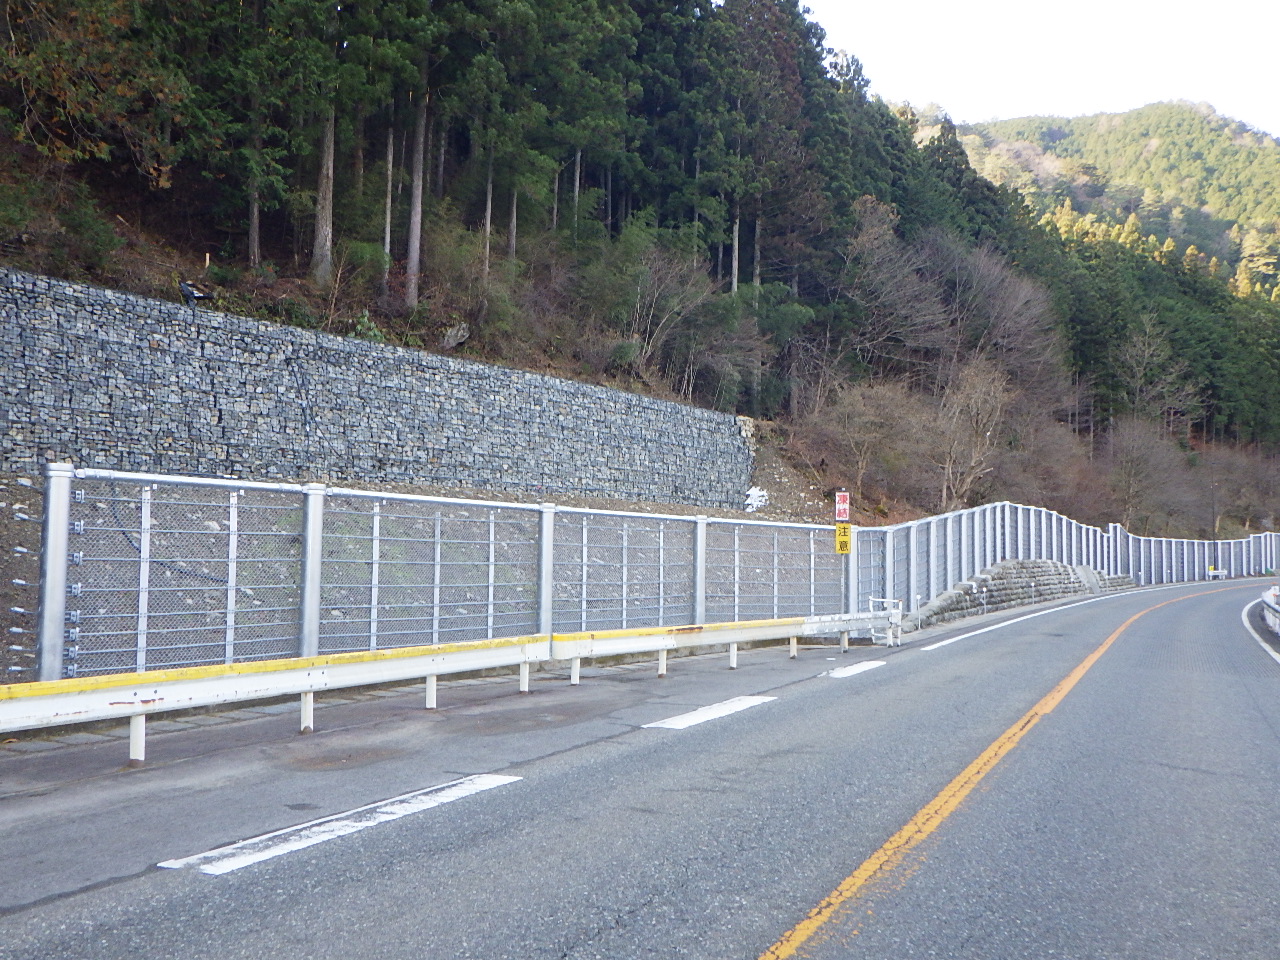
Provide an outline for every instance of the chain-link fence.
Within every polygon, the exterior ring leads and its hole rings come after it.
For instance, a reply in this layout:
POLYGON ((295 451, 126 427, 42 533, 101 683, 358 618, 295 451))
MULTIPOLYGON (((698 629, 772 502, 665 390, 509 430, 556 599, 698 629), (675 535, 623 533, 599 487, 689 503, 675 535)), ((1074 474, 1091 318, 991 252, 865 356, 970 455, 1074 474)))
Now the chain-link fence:
POLYGON ((1262 574, 1277 569, 1278 535, 1217 542, 1139 538, 1114 525, 1104 531, 1037 507, 998 503, 890 527, 856 529, 849 556, 836 554, 833 526, 607 512, 354 491, 315 484, 276 484, 118 473, 49 467, 42 562, 39 657, 40 679, 523 636, 760 620, 869 611, 874 601, 897 600, 913 612, 955 584, 1004 559, 1048 559, 1132 578, 1140 585, 1262 574))

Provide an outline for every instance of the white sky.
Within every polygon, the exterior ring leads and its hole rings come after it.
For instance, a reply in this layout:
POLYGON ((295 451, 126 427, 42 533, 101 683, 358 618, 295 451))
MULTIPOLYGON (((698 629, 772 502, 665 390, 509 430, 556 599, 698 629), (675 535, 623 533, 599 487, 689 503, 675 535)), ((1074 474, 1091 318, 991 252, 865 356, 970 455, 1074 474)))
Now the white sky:
POLYGON ((1211 103, 1218 112, 1280 138, 1280 75, 1276 53, 1280 46, 1280 0, 1222 0, 1208 4, 1157 3, 1152 0, 1077 0, 1073 3, 1042 0, 800 0, 827 32, 827 46, 853 54, 862 64, 872 92, 891 102, 937 103, 958 123, 1037 115, 1073 116, 1127 111, 1153 102, 1176 100, 1211 103))

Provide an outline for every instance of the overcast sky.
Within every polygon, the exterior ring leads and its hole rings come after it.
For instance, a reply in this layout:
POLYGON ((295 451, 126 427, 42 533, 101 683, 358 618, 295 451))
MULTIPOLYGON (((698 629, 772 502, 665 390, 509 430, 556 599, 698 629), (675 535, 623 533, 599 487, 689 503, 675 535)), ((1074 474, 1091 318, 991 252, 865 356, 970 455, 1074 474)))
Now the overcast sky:
POLYGON ((1147 0, 1078 0, 1061 4, 1023 0, 914 0, 904 3, 861 0, 800 0, 827 32, 827 45, 858 57, 874 93, 891 102, 938 103, 958 123, 1037 115, 1077 116, 1103 112, 1124 112, 1153 102, 1176 100, 1211 103, 1219 112, 1280 138, 1280 0, 1239 0, 1191 6, 1147 0))

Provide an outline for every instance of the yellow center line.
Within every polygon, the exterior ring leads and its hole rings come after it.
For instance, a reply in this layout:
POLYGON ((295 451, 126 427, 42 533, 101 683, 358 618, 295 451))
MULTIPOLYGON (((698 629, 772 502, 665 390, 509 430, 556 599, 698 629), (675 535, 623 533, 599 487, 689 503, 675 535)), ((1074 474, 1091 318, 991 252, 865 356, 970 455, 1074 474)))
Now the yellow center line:
POLYGON ((870 881, 896 868, 908 853, 942 825, 981 781, 1017 744, 1027 732, 1052 711, 1120 636, 1138 619, 1160 607, 1237 587, 1212 590, 1167 600, 1134 614, 1122 624, 1030 710, 986 749, 882 846, 843 881, 800 922, 761 955, 759 960, 783 960, 792 956, 849 901, 855 898, 870 881))

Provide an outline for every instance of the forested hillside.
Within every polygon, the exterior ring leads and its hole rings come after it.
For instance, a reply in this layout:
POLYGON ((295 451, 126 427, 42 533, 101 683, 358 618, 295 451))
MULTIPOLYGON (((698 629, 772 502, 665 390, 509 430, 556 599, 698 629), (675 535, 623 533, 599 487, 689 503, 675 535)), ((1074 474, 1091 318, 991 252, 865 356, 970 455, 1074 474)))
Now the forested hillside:
MULTIPOLYGON (((793 0, 370 0, 325 5, 305 0, 7 0, 1 58, 0 239, 11 264, 176 298, 178 277, 208 285, 222 309, 611 382, 780 422, 795 454, 828 484, 849 484, 869 511, 906 501, 925 511, 1005 497, 1053 506, 1086 521, 1118 520, 1152 532, 1258 529, 1280 513, 1271 447, 1280 437, 1280 312, 1265 277, 1246 285, 1203 249, 1152 234, 1137 212, 1118 224, 1072 200, 1039 211, 1016 189, 982 175, 949 120, 923 132, 913 112, 871 98, 858 60, 833 55, 793 0)), ((1183 221, 1209 202, 1184 185, 1183 221)), ((1264 234, 1270 215, 1260 200, 1250 227, 1264 234)), ((1101 182, 1090 172, 1080 187, 1085 196, 1101 182)))
POLYGON ((1122 114, 1104 114, 1077 118, 1033 117, 979 125, 962 138, 976 167, 993 181, 1015 187, 1045 212, 1070 201, 1075 212, 1122 223, 1134 215, 1144 236, 1173 240, 1182 253, 1190 246, 1217 262, 1214 272, 1231 275, 1233 284, 1245 285, 1277 299, 1277 259, 1280 243, 1280 141, 1215 113, 1209 105, 1174 102, 1153 104, 1122 114))

